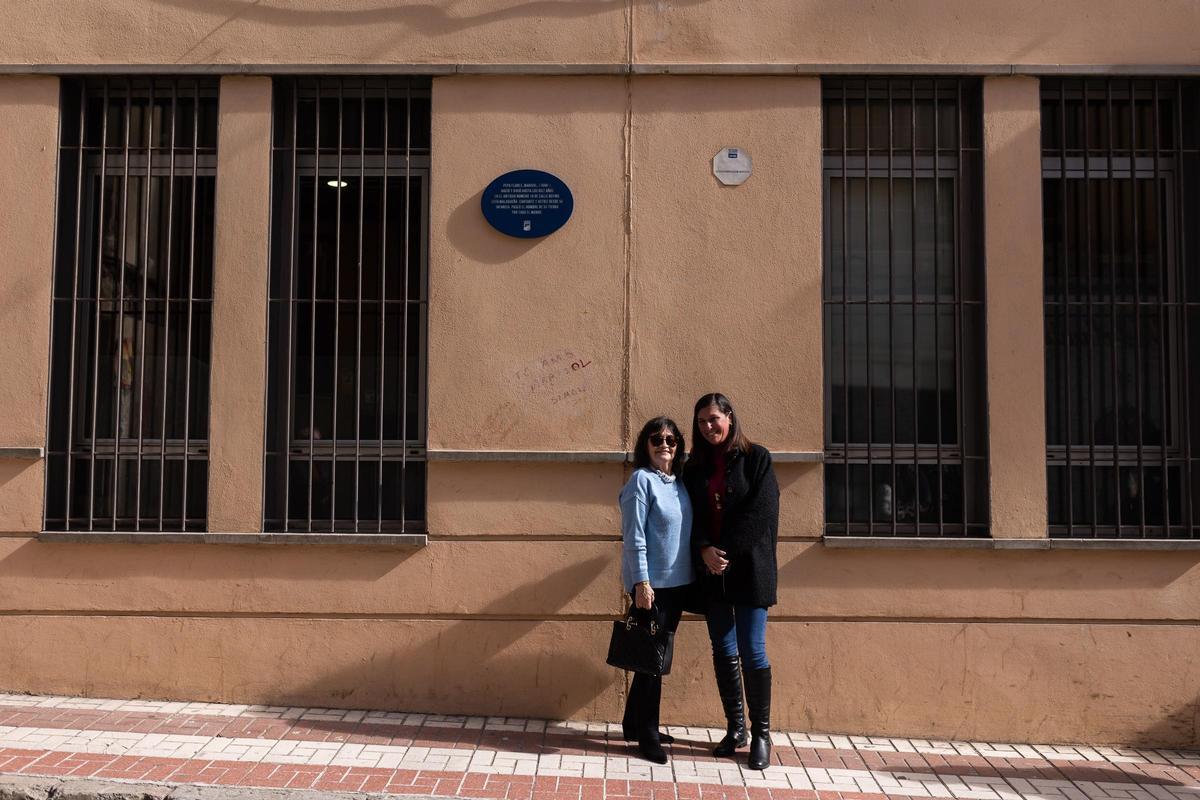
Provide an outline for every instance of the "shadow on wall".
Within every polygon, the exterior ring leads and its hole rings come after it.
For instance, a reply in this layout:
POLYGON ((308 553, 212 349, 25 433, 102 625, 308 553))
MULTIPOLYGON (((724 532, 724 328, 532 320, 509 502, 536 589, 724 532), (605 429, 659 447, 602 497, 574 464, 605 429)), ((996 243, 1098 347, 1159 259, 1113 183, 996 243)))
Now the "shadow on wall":
MULTIPOLYGON (((1139 742, 1151 746, 1164 746, 1180 749, 1200 749, 1200 696, 1176 709, 1161 709, 1163 716, 1159 722, 1147 728, 1140 734, 1139 742)), ((1194 779, 1187 782, 1194 784, 1194 779)))
MULTIPOLYGON (((618 672, 606 666, 600 648, 607 643, 609 622, 601 620, 547 621, 612 564, 602 555, 544 575, 530 575, 530 581, 465 618, 412 620, 408 645, 381 642, 377 652, 334 670, 314 682, 293 688, 283 687, 266 702, 376 708, 443 713, 503 714, 565 718, 581 714, 595 718, 597 701, 606 693, 623 691, 618 672), (500 609, 532 605, 542 609, 543 618, 531 619, 498 613, 500 609), (574 635, 580 626, 597 631, 594 637, 574 635)), ((521 570, 521 564, 496 564, 496 570, 521 570)), ((460 591, 462 587, 447 585, 443 592, 460 591)))
POLYGON ((7 484, 19 478, 25 472, 36 467, 38 462, 31 460, 5 459, 0 461, 0 515, 6 512, 3 492, 7 484))
POLYGON ((507 236, 492 228, 484 219, 481 209, 482 190, 470 197, 451 212, 446 225, 447 238, 456 250, 476 262, 498 265, 512 261, 525 255, 546 238, 526 239, 507 236))
MULTIPOLYGON (((393 4, 381 2, 377 5, 352 9, 306 8, 294 0, 283 7, 263 4, 263 0, 207 0, 204 6, 211 14, 224 15, 223 20, 198 39, 177 61, 184 61, 216 33, 238 20, 282 27, 343 27, 396 24, 425 36, 450 34, 508 20, 539 18, 577 19, 625 8, 631 0, 515 0, 510 6, 481 13, 453 13, 466 4, 460 0, 445 0, 439 2, 393 4)), ((157 5, 193 12, 196 6, 195 0, 153 0, 157 5)), ((673 0, 673 6, 702 5, 709 0, 673 0)), ((637 3, 648 4, 658 0, 632 0, 637 3)))

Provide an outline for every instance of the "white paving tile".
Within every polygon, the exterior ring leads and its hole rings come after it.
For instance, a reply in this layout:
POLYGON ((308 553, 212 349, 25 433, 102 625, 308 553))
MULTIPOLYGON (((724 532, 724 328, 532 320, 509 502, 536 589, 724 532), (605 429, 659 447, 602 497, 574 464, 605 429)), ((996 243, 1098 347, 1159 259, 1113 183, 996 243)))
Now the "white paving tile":
MULTIPOLYGON (((268 763, 342 766, 634 780, 880 794, 902 798, 944 798, 948 800, 1200 800, 1200 785, 1165 785, 1161 783, 1058 781, 1034 777, 1010 778, 905 771, 773 766, 765 772, 749 771, 738 761, 715 761, 675 758, 666 766, 652 765, 636 757, 502 751, 243 737, 229 738, 190 735, 0 725, 0 747, 176 758, 204 758, 268 763)), ((443 727, 617 738, 621 729, 612 723, 563 722, 521 718, 444 715, 279 706, 53 697, 0 694, 0 705, 47 710, 49 717, 61 709, 111 708, 133 713, 188 714, 443 727)), ((939 755, 1101 764, 1135 762, 1183 767, 1200 766, 1200 753, 1077 745, 1017 744, 926 740, 854 735, 772 732, 776 746, 813 750, 833 748, 881 753, 926 753, 939 755)), ((677 738, 698 742, 718 741, 725 731, 713 728, 672 726, 666 730, 677 738)))

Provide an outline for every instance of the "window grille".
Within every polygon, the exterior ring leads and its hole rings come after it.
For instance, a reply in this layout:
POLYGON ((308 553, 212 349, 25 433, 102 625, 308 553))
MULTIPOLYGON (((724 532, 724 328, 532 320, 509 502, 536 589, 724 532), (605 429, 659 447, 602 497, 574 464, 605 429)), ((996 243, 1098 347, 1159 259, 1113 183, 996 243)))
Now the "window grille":
POLYGON ((978 80, 937 78, 842 78, 823 81, 825 437, 826 535, 893 536, 985 536, 987 532, 987 473, 984 347, 984 289, 981 213, 981 106, 978 80))
POLYGON ((1042 124, 1048 512, 1049 532, 1052 537, 1113 538, 1196 538, 1196 502, 1200 494, 1196 462, 1200 393, 1192 385, 1195 355, 1200 352, 1200 276, 1196 269, 1197 193, 1200 189, 1200 83, 1185 81, 1149 79, 1059 79, 1042 81, 1042 124))
POLYGON ((60 145, 45 522, 48 530, 205 530, 207 515, 207 466, 214 197, 217 150, 218 83, 208 79, 148 77, 63 80, 60 145))
POLYGON ((425 480, 425 383, 430 115, 428 79, 324 77, 276 79, 275 92, 266 469, 265 529, 295 532, 413 532, 424 528, 425 480))

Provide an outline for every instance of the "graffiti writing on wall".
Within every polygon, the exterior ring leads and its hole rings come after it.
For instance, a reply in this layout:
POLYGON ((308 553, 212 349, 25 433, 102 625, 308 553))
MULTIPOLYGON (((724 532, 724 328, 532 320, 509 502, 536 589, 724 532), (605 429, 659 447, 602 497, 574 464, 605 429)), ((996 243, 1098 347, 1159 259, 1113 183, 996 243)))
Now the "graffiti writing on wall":
POLYGON ((510 377, 522 395, 546 403, 551 406, 569 406, 579 404, 590 391, 595 367, 594 360, 572 349, 560 349, 542 355, 514 371, 510 377))

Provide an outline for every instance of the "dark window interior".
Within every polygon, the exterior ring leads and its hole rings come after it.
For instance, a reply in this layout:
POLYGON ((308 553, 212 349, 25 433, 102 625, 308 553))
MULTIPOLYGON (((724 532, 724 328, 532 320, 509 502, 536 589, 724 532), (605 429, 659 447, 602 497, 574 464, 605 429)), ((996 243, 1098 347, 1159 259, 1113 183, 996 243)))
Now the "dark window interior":
POLYGON ((826 366, 826 534, 870 536, 985 536, 987 524, 983 266, 980 215, 981 113, 977 80, 849 78, 824 81, 824 335, 826 366))

